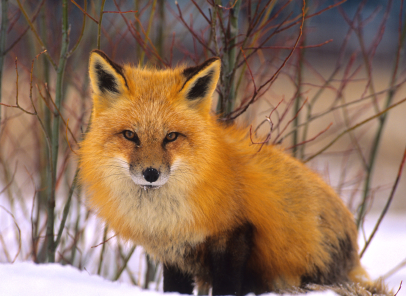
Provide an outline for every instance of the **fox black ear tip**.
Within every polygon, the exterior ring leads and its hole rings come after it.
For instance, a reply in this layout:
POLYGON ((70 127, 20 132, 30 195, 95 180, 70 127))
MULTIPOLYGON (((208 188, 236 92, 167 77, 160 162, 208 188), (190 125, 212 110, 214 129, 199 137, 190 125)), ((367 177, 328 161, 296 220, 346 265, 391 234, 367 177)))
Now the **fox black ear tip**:
POLYGON ((221 66, 221 59, 218 57, 213 57, 209 59, 206 62, 208 66, 213 64, 217 64, 216 63, 220 66, 221 66))
POLYGON ((215 57, 210 58, 207 60, 213 62, 220 61, 221 63, 221 59, 220 58, 215 56, 215 57))
POLYGON ((90 52, 90 56, 94 55, 95 54, 96 54, 102 57, 108 57, 107 54, 102 51, 103 50, 98 49, 94 49, 90 52))
POLYGON ((100 50, 98 49, 94 49, 90 51, 90 55, 94 54, 94 53, 98 54, 103 51, 100 50))

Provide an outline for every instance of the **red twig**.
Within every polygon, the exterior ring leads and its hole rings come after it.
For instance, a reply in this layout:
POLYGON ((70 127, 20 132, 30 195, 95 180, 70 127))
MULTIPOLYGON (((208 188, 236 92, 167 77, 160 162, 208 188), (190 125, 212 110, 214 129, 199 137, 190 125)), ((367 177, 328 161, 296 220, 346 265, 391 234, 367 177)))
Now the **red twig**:
POLYGON ((323 130, 316 135, 314 137, 297 144, 298 145, 296 145, 286 148, 286 150, 289 150, 294 148, 305 144, 315 140, 317 138, 321 135, 325 133, 332 125, 334 123, 330 123, 327 127, 327 128, 323 130))
POLYGON ((179 14, 179 16, 177 16, 193 36, 199 43, 209 51, 211 52, 214 57, 216 55, 214 51, 209 47, 207 45, 204 41, 200 39, 194 31, 194 30, 190 28, 184 19, 180 8, 178 3, 176 1, 175 4, 177 7, 179 14))
MULTIPOLYGON (((315 48, 320 47, 333 41, 333 39, 330 39, 322 43, 314 45, 301 46, 297 46, 296 48, 301 49, 311 48, 315 48)), ((259 47, 259 49, 292 49, 295 47, 287 46, 268 46, 264 47, 259 47)), ((257 49, 257 47, 248 47, 244 49, 257 49)))
MULTIPOLYGON (((29 30, 30 26, 28 25, 16 40, 6 49, 4 51, 2 54, 4 55, 9 51, 21 40, 28 30, 29 30)), ((31 20, 31 22, 34 22, 38 15, 41 10, 42 5, 44 4, 45 0, 43 0, 39 5, 34 14, 31 20)), ((10 24, 10 28, 9 31, 12 28, 13 24, 10 24)), ((18 19, 17 17, 16 22, 18 19)), ((9 33, 8 31, 7 33, 9 33)))
POLYGON ((95 248, 101 245, 102 245, 107 242, 113 238, 117 236, 117 234, 116 234, 111 237, 100 243, 96 245, 91 247, 91 248, 95 248))
POLYGON ((73 0, 71 0, 72 3, 82 11, 82 13, 86 15, 87 16, 97 24, 100 22, 94 18, 89 14, 79 5, 73 0))
POLYGON ((244 51, 241 47, 240 49, 242 53, 246 64, 250 74, 252 82, 253 82, 254 86, 254 93, 257 93, 257 88, 256 86, 254 77, 250 67, 246 59, 246 56, 244 51))
POLYGON ((268 118, 272 118, 271 117, 274 111, 275 112, 279 106, 284 100, 283 98, 281 101, 279 101, 277 105, 275 105, 277 106, 273 108, 268 117, 268 118))
POLYGON ((10 33, 14 26, 18 21, 21 15, 21 10, 16 10, 13 15, 12 14, 9 18, 9 21, 8 28, 6 32, 8 34, 10 33))
MULTIPOLYGON (((268 143, 271 138, 274 126, 273 122, 271 118, 272 115, 274 111, 276 111, 279 106, 284 100, 282 99, 272 110, 270 113, 263 122, 269 122, 270 126, 270 130, 268 134, 267 135, 266 139, 262 142, 257 143, 252 140, 252 125, 250 128, 250 135, 251 143, 254 144, 261 144, 261 146, 259 150, 256 152, 260 152, 264 144, 268 143)), ((262 124, 261 122, 260 126, 259 124, 255 130, 255 134, 259 128, 262 124)))
MULTIPOLYGON (((252 144, 261 144, 261 146, 259 150, 258 149, 258 153, 262 148, 263 145, 268 142, 271 136, 271 132, 270 134, 269 132, 265 140, 261 142, 254 142, 253 138, 252 137, 252 124, 250 127, 250 139, 252 144)), ((272 120, 271 122, 270 120, 268 121, 272 124, 270 125, 273 126, 272 120)))
POLYGON ((308 100, 308 98, 306 98, 295 115, 292 119, 291 118, 282 130, 280 134, 279 133, 277 137, 276 137, 274 141, 278 141, 277 140, 281 134, 285 133, 284 132, 290 124, 291 123, 295 120, 307 102, 308 100))
POLYGON ((196 7, 199 11, 201 15, 205 18, 209 25, 210 23, 211 25, 211 22, 204 13, 199 6, 195 1, 196 0, 191 0, 192 2, 196 7))
POLYGON ((377 32, 376 36, 371 44, 371 50, 370 57, 372 58, 375 54, 376 50, 382 39, 383 35, 385 31, 387 20, 389 16, 393 0, 389 0, 387 6, 387 8, 383 17, 381 23, 377 32))
MULTIPOLYGON (((282 122, 286 116, 288 112, 292 106, 297 97, 293 96, 288 103, 284 111, 280 117, 279 121, 276 126, 275 128, 280 129, 280 126, 282 122)), ((278 135, 277 138, 282 134, 278 131, 278 135)), ((275 141, 274 142, 275 144, 275 141)))
POLYGON ((115 14, 113 13, 120 14, 131 13, 135 13, 139 11, 128 10, 130 11, 103 11, 103 13, 111 13, 115 14))
MULTIPOLYGON (((68 136, 68 129, 70 132, 69 123, 69 119, 68 117, 66 124, 66 135, 65 133, 66 140, 68 144, 69 148, 74 154, 78 155, 78 153, 73 150, 70 144, 68 136)), ((76 143, 76 140, 74 137, 75 141, 76 143)))

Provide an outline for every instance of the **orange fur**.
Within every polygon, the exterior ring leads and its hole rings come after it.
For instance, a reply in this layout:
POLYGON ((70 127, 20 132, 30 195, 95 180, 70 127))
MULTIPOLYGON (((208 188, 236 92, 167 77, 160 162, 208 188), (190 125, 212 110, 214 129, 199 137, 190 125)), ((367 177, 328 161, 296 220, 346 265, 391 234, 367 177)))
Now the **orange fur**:
POLYGON ((301 163, 274 146, 266 145, 258 152, 258 146, 252 145, 246 131, 234 126, 225 127, 218 122, 216 117, 210 114, 211 98, 220 72, 220 62, 216 60, 198 73, 212 71, 214 78, 207 95, 198 102, 191 102, 184 97, 199 77, 194 76, 189 82, 183 73, 185 67, 163 70, 124 66, 122 74, 117 73, 99 52, 93 52, 90 61, 90 75, 94 92, 94 107, 91 127, 81 145, 80 152, 81 179, 86 188, 90 206, 122 237, 142 246, 160 261, 177 265, 183 270, 193 272, 179 254, 185 254, 184 245, 201 246, 210 237, 218 237, 246 222, 253 224, 254 230, 252 255, 247 264, 264 276, 267 284, 266 291, 277 290, 301 285, 302 277, 314 275, 334 264, 332 254, 340 246, 340 242, 347 240, 349 244, 347 275, 351 281, 368 281, 357 254, 357 234, 352 215, 332 189, 317 175, 301 163), (165 184, 156 189, 148 189, 135 183, 129 171, 129 164, 142 167, 154 166, 169 167, 168 178, 165 184), (104 70, 116 79, 118 94, 101 89, 97 82, 99 78, 93 67, 97 63, 101 63, 104 70), (125 130, 135 131, 139 137, 141 145, 137 148, 121 134, 125 130), (162 141, 169 132, 181 132, 177 140, 169 143, 163 148, 162 141))

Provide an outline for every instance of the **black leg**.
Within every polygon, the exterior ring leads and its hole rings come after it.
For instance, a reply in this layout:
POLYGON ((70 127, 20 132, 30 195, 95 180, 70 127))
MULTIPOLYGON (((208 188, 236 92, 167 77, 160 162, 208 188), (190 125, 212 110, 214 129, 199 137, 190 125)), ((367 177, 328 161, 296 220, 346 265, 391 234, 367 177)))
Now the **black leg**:
POLYGON ((212 279, 212 295, 241 295, 251 291, 245 291, 247 287, 246 279, 245 278, 247 274, 247 262, 251 252, 252 244, 252 236, 253 230, 251 224, 246 224, 233 231, 227 241, 226 248, 220 251, 214 248, 210 252, 209 258, 210 262, 212 279))
POLYGON ((177 268, 177 267, 164 264, 164 273, 163 271, 164 279, 164 283, 163 287, 165 292, 177 292, 183 294, 193 294, 193 282, 194 284, 193 278, 191 275, 184 273, 177 268))
POLYGON ((212 295, 241 295, 241 289, 242 273, 239 267, 233 266, 232 257, 229 253, 225 253, 221 254, 211 254, 212 268, 212 295))

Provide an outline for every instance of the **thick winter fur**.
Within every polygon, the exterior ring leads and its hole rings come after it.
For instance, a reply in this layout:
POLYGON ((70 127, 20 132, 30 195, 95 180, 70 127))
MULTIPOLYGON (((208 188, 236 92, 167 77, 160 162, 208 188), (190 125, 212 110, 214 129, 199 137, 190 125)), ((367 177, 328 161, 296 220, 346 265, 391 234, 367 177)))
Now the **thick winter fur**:
POLYGON ((257 146, 252 145, 246 131, 233 126, 223 127, 210 112, 212 98, 220 73, 220 59, 213 58, 196 67, 159 70, 116 64, 100 51, 92 51, 89 70, 93 92, 94 109, 91 127, 80 147, 81 180, 86 188, 90 206, 122 237, 144 247, 148 253, 164 263, 164 290, 191 294, 194 282, 201 287, 211 286, 213 294, 240 294, 303 288, 308 284, 328 285, 351 282, 368 283, 368 276, 359 261, 356 228, 351 214, 337 195, 321 178, 298 161, 272 145, 264 146, 259 153, 257 146))

